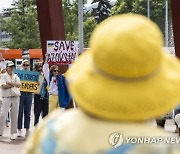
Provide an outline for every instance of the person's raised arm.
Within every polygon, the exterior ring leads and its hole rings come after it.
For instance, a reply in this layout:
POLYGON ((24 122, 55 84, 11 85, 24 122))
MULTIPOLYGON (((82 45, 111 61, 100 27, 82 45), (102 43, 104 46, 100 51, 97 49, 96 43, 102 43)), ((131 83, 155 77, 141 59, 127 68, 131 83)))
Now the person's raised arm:
POLYGON ((50 72, 49 69, 49 65, 47 61, 47 54, 45 54, 45 62, 43 66, 43 73, 46 80, 49 86, 49 76, 50 72))

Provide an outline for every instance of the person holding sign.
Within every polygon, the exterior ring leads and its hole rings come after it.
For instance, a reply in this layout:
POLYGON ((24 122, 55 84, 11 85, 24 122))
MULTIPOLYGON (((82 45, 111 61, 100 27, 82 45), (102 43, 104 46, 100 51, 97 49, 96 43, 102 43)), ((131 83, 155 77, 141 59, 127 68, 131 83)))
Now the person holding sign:
POLYGON ((34 127, 37 123, 38 125, 40 114, 42 114, 43 119, 48 113, 48 97, 47 86, 47 82, 44 78, 44 76, 42 72, 42 65, 40 64, 36 64, 35 67, 35 71, 36 71, 40 73, 39 78, 39 84, 38 89, 36 93, 34 93, 34 118, 35 116, 34 121, 34 127))
POLYGON ((12 61, 8 61, 6 65, 7 68, 6 69, 7 72, 5 74, 1 75, 2 93, 2 107, 0 115, 0 135, 2 136, 4 129, 6 118, 8 114, 9 109, 10 109, 11 125, 11 135, 10 139, 13 140, 16 138, 15 133, 17 133, 17 127, 18 111, 19 103, 20 87, 21 83, 19 77, 15 74, 13 72, 14 64, 12 61))
MULTIPOLYGON (((30 115, 32 103, 32 93, 30 92, 25 92, 21 91, 20 102, 19 106, 18 123, 18 137, 22 137, 22 128, 23 114, 24 116, 24 127, 26 130, 26 135, 24 136, 28 136, 30 132, 29 133, 30 123, 30 115)), ((28 60, 23 60, 22 63, 22 70, 27 71, 30 69, 30 64, 28 60)))
POLYGON ((47 62, 47 53, 46 56, 45 62, 43 66, 43 71, 45 78, 46 79, 48 84, 49 100, 49 113, 58 108, 59 107, 63 110, 69 105, 71 98, 71 97, 67 89, 66 82, 64 75, 59 74, 59 70, 58 65, 52 65, 49 70, 49 64, 47 62))

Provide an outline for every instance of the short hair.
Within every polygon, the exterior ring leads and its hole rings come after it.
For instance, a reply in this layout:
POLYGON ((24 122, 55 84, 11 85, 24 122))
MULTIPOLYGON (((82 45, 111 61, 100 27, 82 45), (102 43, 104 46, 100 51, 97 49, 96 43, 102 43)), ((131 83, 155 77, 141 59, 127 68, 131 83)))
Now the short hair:
POLYGON ((35 63, 34 69, 36 70, 41 67, 43 66, 39 63, 37 63, 36 65, 35 63))
POLYGON ((50 72, 52 73, 55 69, 56 68, 58 68, 58 65, 52 65, 50 68, 50 72))

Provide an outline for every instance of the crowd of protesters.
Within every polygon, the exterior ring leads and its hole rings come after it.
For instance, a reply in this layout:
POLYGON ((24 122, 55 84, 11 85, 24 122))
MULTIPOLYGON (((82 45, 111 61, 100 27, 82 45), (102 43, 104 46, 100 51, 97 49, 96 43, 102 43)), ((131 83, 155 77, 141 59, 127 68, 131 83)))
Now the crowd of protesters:
MULTIPOLYGON (((33 71, 37 71, 39 74, 39 80, 37 81, 38 87, 37 91, 33 93, 31 92, 25 92, 20 90, 21 82, 19 77, 14 72, 15 64, 11 61, 6 61, 1 57, 0 64, 1 71, 0 80, 0 94, 2 95, 0 98, 0 136, 2 136, 4 131, 5 125, 9 128, 8 122, 10 122, 11 131, 10 132, 10 140, 14 140, 18 137, 24 137, 22 136, 28 137, 30 133, 30 128, 31 112, 32 102, 34 102, 34 126, 38 125, 40 116, 43 118, 50 112, 56 109, 61 106, 59 100, 58 96, 60 88, 57 83, 62 84, 61 75, 58 75, 58 66, 56 65, 51 66, 49 72, 49 65, 45 62, 44 66, 40 63, 35 64, 33 71), (24 136, 22 129, 25 128, 26 131, 24 136), (19 91, 19 94, 14 94, 19 91), (50 101, 50 106, 49 104, 50 101)), ((22 61, 21 70, 26 71, 30 71, 30 61, 26 59, 22 61)), ((63 107, 67 106, 69 102, 67 102, 63 107)))

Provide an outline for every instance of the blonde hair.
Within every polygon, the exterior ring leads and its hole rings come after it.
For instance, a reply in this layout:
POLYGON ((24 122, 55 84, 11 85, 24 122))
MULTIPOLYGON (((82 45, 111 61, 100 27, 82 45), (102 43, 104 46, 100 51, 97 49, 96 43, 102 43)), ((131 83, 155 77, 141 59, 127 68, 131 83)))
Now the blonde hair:
POLYGON ((26 59, 22 61, 21 65, 22 65, 26 62, 28 62, 30 64, 29 60, 26 59))
POLYGON ((58 67, 58 65, 52 65, 50 68, 50 72, 52 73, 55 69, 56 68, 60 69, 58 67))

